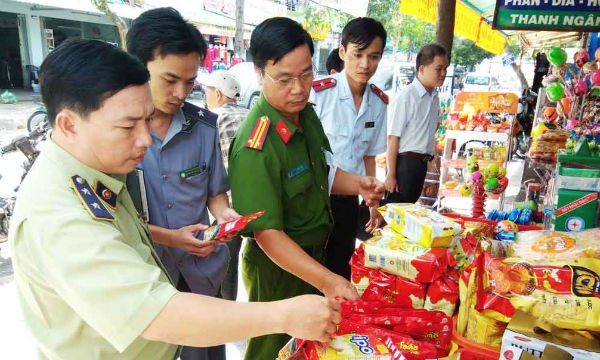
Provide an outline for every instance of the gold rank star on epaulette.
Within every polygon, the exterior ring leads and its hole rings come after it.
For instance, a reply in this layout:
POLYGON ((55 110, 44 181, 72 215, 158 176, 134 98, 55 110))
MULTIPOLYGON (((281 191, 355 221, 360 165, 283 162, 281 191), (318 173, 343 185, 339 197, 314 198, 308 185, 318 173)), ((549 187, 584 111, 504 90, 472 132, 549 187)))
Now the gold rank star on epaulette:
POLYGON ((102 201, 103 201, 112 208, 116 210, 117 202, 117 196, 118 195, 113 192, 101 182, 96 180, 95 183, 95 192, 102 201))
POLYGON ((314 81, 312 84, 312 87, 315 92, 317 92, 330 88, 335 87, 337 83, 336 79, 329 77, 331 78, 326 78, 314 81))
MULTIPOLYGON (((103 204, 99 197, 92 189, 86 180, 78 175, 75 175, 70 178, 71 187, 75 190, 75 193, 92 218, 96 220, 115 221, 113 216, 103 204)), ((116 202, 116 195, 115 200, 116 202)))

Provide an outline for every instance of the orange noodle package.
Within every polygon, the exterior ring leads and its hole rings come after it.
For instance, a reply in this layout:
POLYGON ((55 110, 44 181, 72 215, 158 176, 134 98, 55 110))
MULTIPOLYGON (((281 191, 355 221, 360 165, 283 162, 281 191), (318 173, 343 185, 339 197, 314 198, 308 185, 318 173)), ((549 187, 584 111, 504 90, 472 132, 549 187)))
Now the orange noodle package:
POLYGON ((508 299, 514 308, 531 313, 534 317, 542 319, 560 328, 579 330, 600 331, 600 275, 600 259, 582 258, 574 260, 554 260, 532 261, 528 259, 514 258, 498 259, 488 258, 485 265, 486 269, 482 283, 484 289, 478 296, 478 303, 484 303, 490 296, 496 296, 508 299))
POLYGON ((222 238, 226 237, 230 235, 234 235, 245 228, 248 223, 256 219, 264 214, 264 211, 260 211, 255 213, 244 216, 232 221, 212 226, 204 230, 204 240, 218 240, 222 238))
POLYGON ((437 279, 448 270, 448 268, 455 265, 455 261, 450 251, 446 248, 426 248, 405 242, 398 238, 376 236, 360 244, 364 250, 364 265, 369 268, 380 269, 386 272, 420 282, 429 283, 437 279))
POLYGON ((508 255, 512 257, 517 257, 530 260, 556 259, 573 260, 583 258, 600 258, 600 227, 579 232, 555 232, 533 231, 519 232, 518 237, 508 249, 508 255))

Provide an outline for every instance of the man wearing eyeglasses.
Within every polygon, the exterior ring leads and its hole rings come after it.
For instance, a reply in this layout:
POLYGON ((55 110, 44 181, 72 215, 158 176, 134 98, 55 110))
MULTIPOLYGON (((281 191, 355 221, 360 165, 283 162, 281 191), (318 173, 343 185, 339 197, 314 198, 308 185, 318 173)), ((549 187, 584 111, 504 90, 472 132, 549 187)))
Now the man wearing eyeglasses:
MULTIPOLYGON (((388 98, 385 93, 369 81, 374 74, 382 57, 387 35, 381 23, 371 18, 363 17, 351 20, 343 29, 339 54, 344 63, 343 71, 313 83, 312 100, 315 104, 315 111, 319 117, 332 148, 335 162, 345 171, 362 175, 375 176, 375 156, 386 151, 386 110, 388 98)), ((349 261, 355 248, 359 215, 359 202, 356 195, 342 195, 332 194, 331 199, 334 227, 326 246, 326 266, 334 272, 350 280, 350 270, 349 261)), ((368 233, 381 224, 382 218, 374 207, 370 209, 371 218, 364 228, 368 233)))
MULTIPOLYGON (((258 25, 252 33, 250 51, 262 88, 262 94, 236 133, 229 152, 229 172, 233 204, 237 211, 243 215, 265 209, 265 214, 251 223, 242 234, 248 238, 243 252, 242 265, 243 278, 250 301, 284 299, 295 295, 320 292, 330 298, 357 300, 358 296, 355 288, 344 278, 328 270, 323 264, 325 243, 332 226, 329 191, 344 194, 360 194, 372 205, 382 197, 382 183, 371 177, 353 175, 328 164, 326 156, 330 155, 330 146, 319 120, 308 100, 313 79, 312 57, 314 50, 312 40, 299 23, 287 18, 271 18, 258 25)), ((273 359, 289 337, 282 334, 261 337, 249 340, 244 359, 273 359)))

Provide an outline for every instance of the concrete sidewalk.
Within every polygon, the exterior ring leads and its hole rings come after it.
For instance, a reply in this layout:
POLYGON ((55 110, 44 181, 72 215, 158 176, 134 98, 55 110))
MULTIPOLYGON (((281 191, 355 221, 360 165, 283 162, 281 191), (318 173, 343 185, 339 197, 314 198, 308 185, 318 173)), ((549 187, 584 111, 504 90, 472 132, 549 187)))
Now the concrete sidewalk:
MULTIPOLYGON (((18 89, 11 89, 10 91, 16 95, 18 99, 18 102, 14 104, 6 104, 0 103, 0 132, 3 132, 7 130, 14 130, 26 127, 27 120, 37 107, 41 106, 41 97, 39 93, 34 93, 30 90, 18 89)), ((0 90, 1 94, 6 90, 0 90)))

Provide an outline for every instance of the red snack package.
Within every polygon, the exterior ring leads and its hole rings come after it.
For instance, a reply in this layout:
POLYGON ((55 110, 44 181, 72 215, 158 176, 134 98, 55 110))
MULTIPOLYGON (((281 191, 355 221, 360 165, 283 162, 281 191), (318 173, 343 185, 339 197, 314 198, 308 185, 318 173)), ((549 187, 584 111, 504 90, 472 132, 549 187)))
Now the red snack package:
POLYGON ((455 269, 450 271, 450 272, 431 283, 427 291, 427 296, 425 301, 424 308, 428 310, 438 310, 443 312, 449 316, 453 316, 459 297, 458 274, 455 269))
POLYGON ((379 270, 375 270, 370 273, 369 284, 361 297, 361 300, 370 301, 378 301, 387 304, 399 307, 416 309, 423 308, 425 301, 425 295, 427 288, 427 284, 412 281, 403 277, 385 273, 379 270))
MULTIPOLYGON (((437 351, 434 345, 424 342, 415 340, 408 335, 399 333, 373 325, 356 323, 348 320, 343 320, 339 327, 338 333, 353 334, 367 334, 375 336, 380 340, 389 339, 396 349, 392 350, 386 343, 386 347, 392 352, 396 352, 402 355, 409 360, 416 360, 437 358, 437 351)), ((402 359, 397 354, 393 359, 402 359)))
POLYGON ((245 226, 250 222, 256 219, 264 214, 264 211, 260 211, 255 213, 247 215, 235 220, 221 224, 215 225, 208 228, 204 231, 204 240, 217 240, 225 237, 231 235, 235 234, 244 229, 245 226))

